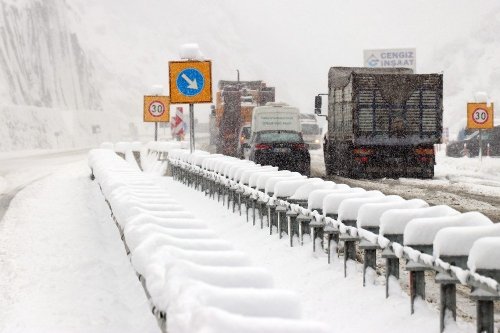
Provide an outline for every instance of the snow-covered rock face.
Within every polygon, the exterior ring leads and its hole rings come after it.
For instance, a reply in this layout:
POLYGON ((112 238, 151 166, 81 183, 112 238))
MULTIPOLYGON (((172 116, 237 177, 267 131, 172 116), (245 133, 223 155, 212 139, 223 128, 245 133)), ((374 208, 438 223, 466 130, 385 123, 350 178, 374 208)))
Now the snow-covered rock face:
POLYGON ((2 46, 0 50, 0 92, 3 103, 10 103, 18 105, 27 105, 40 107, 95 110, 101 108, 101 97, 95 85, 95 75, 93 65, 79 41, 78 37, 69 27, 69 21, 74 20, 64 1, 23 1, 16 4, 4 1, 0 2, 1 7, 0 24, 1 31, 0 38, 2 46))

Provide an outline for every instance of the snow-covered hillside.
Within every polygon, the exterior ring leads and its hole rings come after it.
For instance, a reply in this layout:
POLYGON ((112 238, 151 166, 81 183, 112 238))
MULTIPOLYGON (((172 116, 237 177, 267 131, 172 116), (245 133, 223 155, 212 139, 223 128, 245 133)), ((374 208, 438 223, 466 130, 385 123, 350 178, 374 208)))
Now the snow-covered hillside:
POLYGON ((0 83, 0 94, 3 103, 8 102, 18 105, 25 105, 55 108, 80 109, 100 109, 101 98, 95 85, 93 65, 86 52, 82 47, 76 34, 69 29, 68 22, 72 19, 72 15, 63 1, 26 1, 10 3, 3 1, 1 7, 0 25, 2 29, 2 47, 0 51, 0 67, 2 79, 0 83))
MULTIPOLYGON (((500 46, 500 38, 495 33, 500 24, 499 6, 496 0, 482 0, 481 6, 466 0, 422 1, 409 5, 396 0, 346 2, 342 1, 318 0, 312 4, 302 1, 278 0, 256 0, 249 2, 225 0, 169 0, 124 1, 120 0, 0 0, 0 99, 0 150, 61 146, 89 144, 99 139, 115 140, 120 136, 127 136, 136 126, 141 132, 152 134, 152 125, 142 123, 142 97, 153 84, 163 84, 168 93, 168 60, 178 60, 178 47, 185 42, 198 42, 206 58, 213 60, 213 81, 236 78, 236 69, 240 70, 242 80, 261 79, 276 87, 277 98, 298 106, 305 112, 312 112, 313 95, 327 90, 327 70, 332 65, 362 66, 362 49, 402 47, 415 47, 417 51, 417 71, 422 72, 445 72, 445 121, 448 126, 464 116, 464 102, 478 90, 488 91, 493 101, 500 97, 496 83, 500 70, 493 55, 500 46), (92 126, 100 125, 101 134, 92 134, 92 126), (29 115, 36 111, 36 121, 29 115), (61 119, 55 125, 51 119, 61 119)), ((209 104, 196 106, 195 113, 200 122, 207 122, 209 104)))

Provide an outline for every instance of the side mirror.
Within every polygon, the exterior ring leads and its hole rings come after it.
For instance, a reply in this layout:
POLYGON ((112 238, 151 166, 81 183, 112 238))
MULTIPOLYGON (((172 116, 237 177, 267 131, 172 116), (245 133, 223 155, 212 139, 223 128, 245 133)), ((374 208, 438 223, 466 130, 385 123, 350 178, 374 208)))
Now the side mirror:
POLYGON ((318 96, 315 96, 315 114, 320 115, 321 113, 322 101, 322 97, 320 95, 316 95, 318 96))

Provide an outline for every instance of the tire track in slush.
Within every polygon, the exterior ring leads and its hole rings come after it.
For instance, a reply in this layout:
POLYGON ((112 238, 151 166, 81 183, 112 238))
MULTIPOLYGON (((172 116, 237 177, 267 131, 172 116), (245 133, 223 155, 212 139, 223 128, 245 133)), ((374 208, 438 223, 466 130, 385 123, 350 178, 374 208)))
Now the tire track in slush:
POLYGON ((17 194, 18 193, 26 187, 34 183, 35 182, 47 177, 49 175, 45 175, 40 177, 39 177, 25 184, 19 186, 13 189, 6 193, 0 194, 0 224, 1 224, 6 213, 9 207, 11 202, 17 194))

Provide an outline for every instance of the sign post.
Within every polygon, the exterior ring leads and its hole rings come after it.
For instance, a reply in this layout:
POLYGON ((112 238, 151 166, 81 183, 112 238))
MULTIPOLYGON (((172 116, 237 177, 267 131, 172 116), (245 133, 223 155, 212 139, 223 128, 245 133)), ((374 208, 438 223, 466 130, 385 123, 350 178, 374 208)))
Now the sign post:
POLYGON ((492 102, 489 107, 485 102, 483 103, 467 103, 467 129, 479 129, 479 157, 482 162, 482 129, 489 129, 493 128, 494 106, 492 102))
POLYGON ((170 101, 174 104, 189 104, 190 128, 190 152, 192 153, 195 149, 194 116, 194 103, 212 103, 211 61, 171 61, 169 64, 169 77, 170 101))
POLYGON ((170 101, 168 96, 144 96, 144 103, 143 122, 155 122, 155 129, 154 140, 157 141, 158 139, 158 122, 169 122, 170 116, 170 101))

